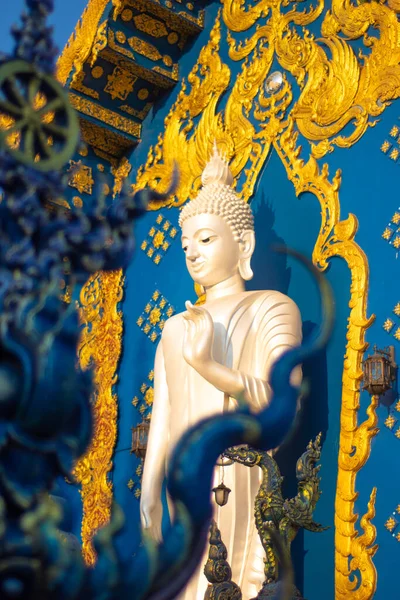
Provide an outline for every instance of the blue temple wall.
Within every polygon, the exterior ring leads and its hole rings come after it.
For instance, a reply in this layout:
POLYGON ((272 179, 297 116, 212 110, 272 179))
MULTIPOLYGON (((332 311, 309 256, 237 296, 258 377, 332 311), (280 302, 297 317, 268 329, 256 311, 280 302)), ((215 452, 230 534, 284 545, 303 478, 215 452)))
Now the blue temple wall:
MULTIPOLYGON (((335 258, 326 272, 335 296, 336 324, 327 350, 303 367, 310 389, 304 400, 296 436, 280 453, 279 462, 287 480, 286 493, 293 493, 293 465, 309 440, 322 430, 323 444, 321 476, 323 492, 314 519, 331 528, 322 534, 307 533, 300 534, 293 547, 297 584, 309 600, 318 600, 322 589, 326 599, 334 598, 334 508, 340 423, 341 384, 348 312, 350 273, 343 259, 335 258)), ((350 149, 337 149, 325 158, 332 176, 339 167, 343 173, 340 200, 343 219, 350 211, 356 215, 360 224, 356 239, 368 256, 371 275, 367 314, 376 314, 376 322, 367 332, 368 341, 381 347, 391 343, 398 347, 398 342, 381 327, 398 301, 398 287, 395 275, 396 251, 381 235, 398 205, 394 192, 398 165, 379 149, 399 117, 396 102, 385 113, 376 127, 368 130, 360 142, 350 149)), ((131 403, 151 372, 156 347, 135 323, 154 291, 159 290, 178 313, 183 310, 185 300, 195 298, 192 282, 186 272, 179 239, 175 239, 161 263, 156 266, 139 248, 126 276, 125 297, 122 307, 124 315, 124 342, 119 374, 119 432, 112 477, 116 498, 128 516, 126 529, 120 543, 127 553, 135 553, 139 502, 127 485, 140 463, 130 452, 131 428, 142 419, 131 403)), ((257 188, 252 204, 256 219, 257 246, 253 261, 254 278, 248 289, 275 288, 289 294, 300 307, 306 337, 317 327, 321 319, 318 295, 313 281, 300 265, 271 251, 271 242, 287 245, 311 257, 320 225, 320 209, 317 199, 310 192, 297 199, 279 157, 272 151, 257 188)), ((394 476, 392 455, 400 442, 384 424, 389 411, 385 405, 378 408, 380 432, 373 441, 371 457, 357 477, 357 512, 364 515, 372 486, 378 487, 375 522, 379 547, 375 560, 378 571, 377 599, 392 598, 396 581, 395 565, 399 542, 383 526, 400 500, 399 480, 394 476)), ((144 163, 150 144, 154 144, 177 93, 173 90, 145 124, 141 143, 134 153, 134 166, 144 163)), ((200 49, 206 42, 218 8, 216 3, 207 9, 205 30, 195 41, 190 51, 179 63, 183 77, 189 72, 200 49)), ((137 225, 136 234, 139 246, 155 223, 158 213, 149 212, 137 225)), ((177 227, 178 209, 159 211, 173 226, 177 227)), ((360 419, 370 402, 368 394, 362 393, 360 419)))
MULTIPOLYGON (((400 288, 396 271, 398 267, 398 252, 393 244, 381 237, 388 224, 395 232, 396 226, 390 222, 393 215, 398 212, 400 203, 396 191, 399 166, 390 156, 391 149, 396 147, 396 137, 390 134, 399 123, 399 104, 395 101, 384 113, 375 127, 368 130, 364 136, 353 148, 333 154, 328 160, 333 169, 342 168, 343 182, 340 194, 343 216, 348 212, 353 212, 359 220, 359 227, 356 239, 367 256, 370 270, 370 281, 368 297, 368 316, 375 315, 375 321, 366 333, 366 340, 370 345, 369 354, 376 343, 379 349, 393 344, 398 362, 400 347, 399 341, 395 335, 400 324, 394 309, 400 298, 400 288), (394 322, 391 331, 386 331, 383 326, 387 318, 394 322), (386 140, 392 145, 389 152, 384 153, 381 149, 386 140)), ((360 516, 366 512, 366 503, 373 487, 377 487, 375 525, 377 529, 377 539, 378 549, 374 561, 378 574, 377 600, 397 597, 397 566, 400 547, 396 536, 398 532, 397 525, 391 533, 385 525, 399 505, 400 489, 397 460, 400 439, 396 437, 397 423, 390 430, 385 423, 390 414, 396 419, 400 413, 394 408, 398 398, 398 380, 392 392, 381 398, 377 411, 379 432, 372 441, 370 458, 357 476, 356 489, 359 495, 356 501, 356 511, 360 516)), ((369 395, 364 391, 361 395, 361 407, 360 414, 364 414, 369 402, 369 395)))
MULTIPOLYGON (((301 532, 292 546, 297 584, 308 600, 334 599, 334 511, 339 443, 342 376, 350 293, 350 271, 342 258, 333 258, 326 273, 335 297, 336 322, 328 348, 303 367, 309 390, 304 398, 296 435, 278 454, 278 461, 285 476, 285 492, 289 495, 295 493, 294 466, 309 440, 321 431, 323 435, 321 479, 322 494, 314 519, 330 529, 320 534, 301 532)), ((125 295, 122 307, 124 315, 124 340, 118 387, 119 411, 119 432, 112 477, 116 498, 128 516, 126 529, 119 542, 127 554, 136 552, 139 501, 134 492, 141 486, 135 473, 140 463, 130 452, 131 428, 142 420, 131 400, 139 396, 141 385, 151 386, 148 375, 152 369, 156 345, 138 328, 137 319, 157 289, 177 312, 184 310, 184 300, 196 298, 191 280, 186 271, 178 235, 158 266, 139 247, 160 214, 176 228, 179 210, 174 208, 148 213, 136 226, 138 249, 126 276, 125 295), (130 490, 127 483, 132 479, 136 483, 130 490)), ((361 140, 350 149, 338 149, 324 158, 332 177, 337 169, 343 170, 340 200, 342 218, 353 212, 360 222, 356 240, 367 255, 371 273, 367 315, 376 314, 375 324, 367 331, 367 341, 380 347, 393 343, 398 350, 399 342, 381 327, 384 321, 393 314, 393 308, 399 300, 396 276, 396 249, 382 238, 382 233, 399 203, 395 194, 398 165, 380 150, 381 146, 398 120, 398 106, 395 102, 383 115, 376 127, 369 129, 361 140)), ((300 307, 305 338, 315 330, 321 322, 320 304, 315 284, 309 274, 295 261, 275 253, 270 246, 276 243, 293 248, 311 257, 320 226, 320 204, 310 192, 296 198, 293 187, 277 154, 272 152, 265 166, 252 202, 255 215, 257 243, 253 264, 255 275, 247 289, 278 289, 290 295, 300 307)), ((379 405, 378 412, 380 432, 373 441, 370 459, 357 476, 356 513, 364 515, 373 486, 377 486, 376 517, 378 551, 375 558, 378 575, 377 599, 395 598, 398 541, 384 526, 400 500, 400 483, 396 475, 395 458, 400 442, 384 424, 390 407, 379 405)), ((176 96, 178 85, 146 120, 142 134, 142 141, 132 157, 133 171, 146 160, 148 149, 156 140, 176 96)), ((194 42, 190 50, 180 61, 181 75, 187 77, 202 46, 206 44, 219 4, 207 7, 205 29, 194 42)), ((363 392, 358 420, 363 420, 370 401, 369 394, 363 392)), ((229 61, 233 81, 237 65, 229 61)), ((221 49, 221 56, 228 61, 225 44, 221 49)), ((309 147, 304 143, 303 155, 307 158, 309 147)))

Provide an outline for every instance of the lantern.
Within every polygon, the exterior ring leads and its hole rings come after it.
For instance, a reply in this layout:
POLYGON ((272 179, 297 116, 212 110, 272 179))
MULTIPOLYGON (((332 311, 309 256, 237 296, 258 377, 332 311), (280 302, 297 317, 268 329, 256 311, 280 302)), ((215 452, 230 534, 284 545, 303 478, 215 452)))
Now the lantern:
POLYGON ((364 375, 363 380, 363 389, 368 391, 372 395, 381 396, 391 388, 394 380, 396 379, 396 371, 397 367, 394 361, 394 347, 392 346, 383 350, 379 350, 375 344, 374 349, 374 354, 368 357, 363 363, 363 371, 364 375))
POLYGON ((132 428, 132 445, 131 452, 135 454, 138 458, 145 459, 146 452, 147 448, 150 424, 148 420, 143 420, 140 424, 132 428))
POLYGON ((217 487, 213 488, 212 492, 213 491, 215 495, 215 499, 216 503, 220 506, 223 506, 227 504, 229 495, 231 491, 231 489, 225 486, 223 482, 221 482, 217 487))

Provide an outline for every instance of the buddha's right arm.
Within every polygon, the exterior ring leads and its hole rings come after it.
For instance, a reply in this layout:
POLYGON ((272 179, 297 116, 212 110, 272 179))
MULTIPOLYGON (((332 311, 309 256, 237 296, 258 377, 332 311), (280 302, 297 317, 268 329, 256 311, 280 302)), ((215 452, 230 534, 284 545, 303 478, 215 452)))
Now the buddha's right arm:
MULTIPOLYGON (((209 361, 201 375, 230 398, 229 407, 235 409, 239 403, 244 401, 253 412, 258 412, 268 406, 272 397, 272 391, 269 383, 271 370, 273 365, 285 351, 301 344, 302 336, 302 322, 299 310, 295 303, 288 297, 277 293, 271 298, 263 313, 263 318, 257 331, 258 349, 259 354, 258 359, 263 368, 259 370, 260 377, 254 376, 248 373, 233 369, 214 361, 209 361)), ((300 387, 302 376, 300 367, 296 367, 291 374, 291 384, 296 387, 300 387)))
POLYGON ((161 496, 162 486, 165 475, 165 467, 168 444, 170 409, 162 345, 162 340, 157 347, 154 371, 154 397, 149 435, 142 480, 141 499, 141 515, 143 527, 150 528, 154 527, 161 530, 161 512, 162 502, 161 496), (160 521, 155 524, 154 520, 160 521))

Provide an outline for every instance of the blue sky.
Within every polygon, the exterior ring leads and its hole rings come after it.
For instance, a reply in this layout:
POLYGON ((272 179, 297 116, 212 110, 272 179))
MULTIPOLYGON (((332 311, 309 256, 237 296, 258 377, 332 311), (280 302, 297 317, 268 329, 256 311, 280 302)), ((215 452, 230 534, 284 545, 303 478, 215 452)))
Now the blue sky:
MULTIPOLYGON (((61 52, 89 0, 55 0, 55 9, 50 21, 54 28, 55 42, 61 52)), ((0 0, 0 50, 7 53, 13 50, 13 40, 10 34, 11 25, 19 22, 20 15, 25 7, 25 0, 0 0)))

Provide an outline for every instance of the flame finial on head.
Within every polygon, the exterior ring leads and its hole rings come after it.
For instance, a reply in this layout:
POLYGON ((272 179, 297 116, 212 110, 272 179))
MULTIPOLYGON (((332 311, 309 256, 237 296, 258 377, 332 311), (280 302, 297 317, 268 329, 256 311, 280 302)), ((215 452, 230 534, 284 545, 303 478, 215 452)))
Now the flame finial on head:
POLYGON ((228 163, 219 153, 216 141, 214 141, 213 149, 213 153, 204 170, 201 178, 203 186, 211 184, 215 184, 232 186, 234 179, 229 167, 228 163))
POLYGON ((183 208, 179 218, 179 224, 181 227, 186 220, 194 216, 202 214, 212 214, 221 217, 228 225, 232 231, 235 240, 239 241, 243 232, 248 231, 254 231, 254 219, 250 206, 242 200, 232 187, 234 180, 227 161, 222 158, 219 152, 215 142, 214 143, 213 154, 206 166, 202 174, 202 186, 196 198, 187 203, 183 208))

